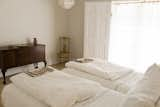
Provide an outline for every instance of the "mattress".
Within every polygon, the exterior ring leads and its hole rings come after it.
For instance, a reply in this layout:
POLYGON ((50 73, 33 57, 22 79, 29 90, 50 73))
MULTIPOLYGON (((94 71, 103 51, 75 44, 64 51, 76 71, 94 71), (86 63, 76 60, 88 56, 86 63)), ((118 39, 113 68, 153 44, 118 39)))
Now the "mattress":
POLYGON ((77 76, 91 80, 101 83, 102 86, 118 91, 122 93, 127 93, 137 82, 138 81, 143 77, 143 74, 138 73, 136 72, 132 72, 127 75, 124 76, 114 81, 112 80, 108 80, 103 78, 97 77, 99 76, 92 75, 88 73, 81 71, 70 68, 65 68, 61 71, 64 72, 69 73, 69 74, 77 76))
MULTIPOLYGON (((6 86, 3 91, 2 94, 2 102, 4 106, 5 107, 49 107, 48 105, 44 104, 32 97, 28 95, 19 89, 17 88, 12 84, 11 84, 7 86, 6 86)), ((79 103, 73 106, 74 107, 105 107, 103 106, 108 107, 116 107, 124 100, 125 96, 125 95, 122 94, 114 91, 112 90, 107 89, 95 97, 86 101, 79 103)))

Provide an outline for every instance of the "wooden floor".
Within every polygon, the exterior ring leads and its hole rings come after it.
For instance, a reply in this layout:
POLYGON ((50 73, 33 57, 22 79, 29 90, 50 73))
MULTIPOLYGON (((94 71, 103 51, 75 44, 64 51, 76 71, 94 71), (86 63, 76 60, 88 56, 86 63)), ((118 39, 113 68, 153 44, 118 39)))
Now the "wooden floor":
MULTIPOLYGON (((52 65, 53 67, 60 70, 64 68, 65 66, 65 64, 63 63, 60 64, 52 65)), ((4 85, 3 84, 3 80, 4 79, 0 78, 0 93, 2 92, 4 85)), ((9 78, 12 76, 8 77, 7 78, 7 84, 10 84, 11 82, 10 83, 9 78)), ((1 101, 1 95, 0 98, 0 107, 3 107, 1 101)))

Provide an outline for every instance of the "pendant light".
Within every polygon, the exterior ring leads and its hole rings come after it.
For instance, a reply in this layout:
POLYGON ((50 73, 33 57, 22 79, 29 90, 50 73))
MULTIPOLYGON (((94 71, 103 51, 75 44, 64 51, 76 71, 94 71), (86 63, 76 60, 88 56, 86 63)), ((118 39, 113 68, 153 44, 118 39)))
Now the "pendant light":
POLYGON ((63 8, 67 10, 71 9, 75 4, 75 0, 58 0, 59 5, 63 8))

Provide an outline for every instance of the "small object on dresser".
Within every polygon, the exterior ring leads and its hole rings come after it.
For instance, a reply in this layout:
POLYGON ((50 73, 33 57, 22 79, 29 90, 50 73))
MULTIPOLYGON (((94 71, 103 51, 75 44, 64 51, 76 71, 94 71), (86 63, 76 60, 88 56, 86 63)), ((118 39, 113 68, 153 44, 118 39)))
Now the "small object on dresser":
POLYGON ((87 58, 84 58, 80 59, 76 59, 76 62, 83 63, 88 63, 93 61, 93 59, 87 58))
POLYGON ((36 46, 37 44, 37 38, 33 38, 33 45, 36 46))

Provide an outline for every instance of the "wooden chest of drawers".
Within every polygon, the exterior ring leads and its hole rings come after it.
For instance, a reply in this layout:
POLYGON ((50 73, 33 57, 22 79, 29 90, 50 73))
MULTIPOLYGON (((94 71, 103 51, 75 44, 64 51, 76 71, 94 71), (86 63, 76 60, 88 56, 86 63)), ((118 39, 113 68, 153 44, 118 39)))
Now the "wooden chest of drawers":
POLYGON ((14 46, 10 46, 0 47, 0 65, 1 71, 3 75, 4 81, 4 85, 6 82, 5 78, 5 74, 7 70, 7 69, 15 67, 23 66, 29 64, 37 64, 39 62, 44 62, 45 66, 46 66, 47 62, 46 64, 45 55, 45 45, 39 44, 37 45, 24 45, 14 46))

